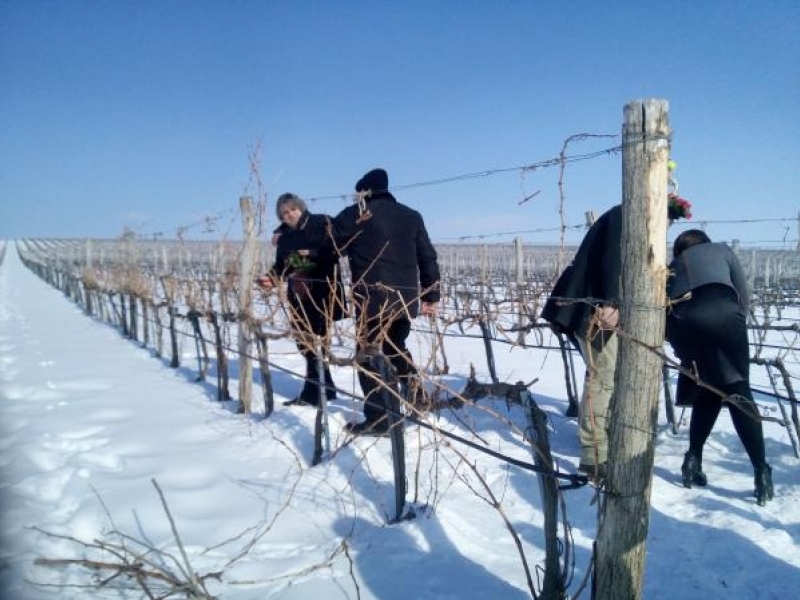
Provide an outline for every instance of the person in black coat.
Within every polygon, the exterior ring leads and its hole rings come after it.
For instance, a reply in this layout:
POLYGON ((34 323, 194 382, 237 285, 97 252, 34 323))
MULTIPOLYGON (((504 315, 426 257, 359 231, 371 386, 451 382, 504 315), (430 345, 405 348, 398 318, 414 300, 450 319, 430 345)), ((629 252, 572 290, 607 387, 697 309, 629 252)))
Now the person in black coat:
POLYGON ((597 478, 604 478, 607 469, 608 449, 607 414, 613 393, 618 343, 614 330, 619 320, 618 306, 621 299, 621 235, 622 219, 621 204, 608 210, 594 222, 584 237, 572 262, 559 277, 542 311, 542 317, 549 322, 555 331, 565 334, 580 350, 586 366, 586 375, 579 413, 579 437, 581 448, 579 469, 597 478))
POLYGON ((736 431, 752 463, 755 477, 755 494, 759 505, 764 505, 774 494, 770 465, 766 463, 762 423, 750 389, 749 376, 749 349, 746 325, 749 302, 749 295, 745 277, 737 257, 726 244, 712 242, 703 231, 694 229, 681 233, 675 240, 666 293, 672 302, 666 318, 666 337, 684 368, 696 375, 700 383, 714 387, 713 391, 682 373, 679 377, 676 404, 692 406, 688 447, 682 467, 683 484, 687 487, 707 485, 707 478, 702 469, 703 447, 724 404, 728 408, 736 431))
MULTIPOLYGON (((367 346, 379 345, 382 354, 388 358, 401 385, 407 385, 417 372, 405 343, 411 329, 411 320, 419 314, 434 315, 440 298, 437 254, 429 238, 422 216, 416 211, 398 202, 388 190, 388 175, 384 169, 374 169, 365 174, 354 186, 359 199, 355 205, 345 208, 332 221, 332 232, 337 248, 349 261, 356 316, 358 354, 361 356, 358 375, 365 401, 364 412, 366 421, 348 426, 355 433, 384 433, 388 428, 388 419, 376 393, 381 384, 379 376, 372 362, 363 352, 367 346)), ((394 381, 383 383, 392 386, 394 381)))
MULTIPOLYGON (((282 224, 276 231, 277 243, 275 262, 267 276, 259 278, 258 283, 263 289, 270 289, 282 280, 287 282, 290 319, 295 330, 298 349, 306 361, 305 382, 299 395, 284 404, 319 405, 319 374, 316 357, 314 336, 325 337, 332 322, 344 316, 344 296, 338 271, 338 258, 327 230, 328 216, 312 214, 308 211, 305 202, 294 194, 284 193, 278 199, 276 205, 277 215, 282 224)), ((335 389, 329 369, 326 364, 324 370, 326 398, 330 400, 336 397, 335 389)))

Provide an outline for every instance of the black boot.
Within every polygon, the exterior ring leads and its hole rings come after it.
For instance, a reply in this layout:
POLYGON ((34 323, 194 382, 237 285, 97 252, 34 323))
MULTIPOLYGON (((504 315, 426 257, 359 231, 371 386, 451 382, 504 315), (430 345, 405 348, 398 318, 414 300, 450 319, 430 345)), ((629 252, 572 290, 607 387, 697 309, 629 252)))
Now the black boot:
POLYGON ((772 472, 771 467, 766 463, 763 464, 755 469, 755 494, 758 506, 764 506, 768 500, 772 500, 774 496, 774 488, 772 480, 772 472))
POLYGON ((707 476, 702 472, 701 461, 695 454, 690 451, 685 453, 685 458, 681 467, 683 486, 687 488, 691 488, 693 484, 702 487, 707 486, 707 476))

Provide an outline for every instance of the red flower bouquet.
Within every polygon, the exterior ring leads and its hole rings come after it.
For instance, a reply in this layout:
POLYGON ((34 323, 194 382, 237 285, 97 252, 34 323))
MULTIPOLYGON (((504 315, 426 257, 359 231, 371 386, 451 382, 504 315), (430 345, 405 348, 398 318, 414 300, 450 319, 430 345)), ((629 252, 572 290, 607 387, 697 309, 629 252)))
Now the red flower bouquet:
POLYGON ((691 204, 687 199, 682 198, 676 193, 668 193, 668 218, 671 220, 675 220, 683 218, 688 219, 692 219, 691 204))

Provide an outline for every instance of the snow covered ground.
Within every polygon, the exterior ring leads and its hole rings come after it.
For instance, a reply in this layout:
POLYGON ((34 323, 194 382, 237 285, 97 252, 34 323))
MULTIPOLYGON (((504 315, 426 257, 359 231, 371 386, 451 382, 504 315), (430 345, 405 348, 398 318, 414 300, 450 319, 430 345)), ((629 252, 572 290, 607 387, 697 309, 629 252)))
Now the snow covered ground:
MULTIPOLYGON (((195 382, 193 344, 183 343, 183 367, 176 370, 105 323, 94 320, 23 267, 11 243, 0 271, 0 389, 2 528, 0 551, 0 595, 3 599, 144 598, 133 583, 117 577, 117 591, 100 592, 83 587, 89 580, 85 569, 34 565, 35 558, 111 560, 112 555, 85 554, 78 541, 140 542, 178 557, 180 553, 154 481, 163 493, 191 565, 196 573, 222 572, 220 579, 206 582, 216 597, 227 599, 505 599, 530 598, 520 554, 498 512, 489 505, 476 473, 484 478, 519 536, 529 565, 543 565, 542 511, 536 475, 465 446, 445 443, 417 425, 407 427, 408 497, 418 518, 388 525, 394 514, 390 440, 361 438, 343 446, 342 424, 358 416, 359 404, 344 397, 331 404, 332 459, 310 468, 314 409, 282 407, 281 401, 294 396, 300 383, 282 372, 274 373, 277 409, 269 419, 236 415, 218 401, 211 383, 195 382)), ((673 436, 662 413, 657 441, 644 593, 648 600, 683 598, 739 600, 794 598, 800 589, 800 467, 785 428, 766 422, 767 453, 774 470, 776 498, 762 509, 754 502, 752 471, 725 411, 707 445, 704 464, 711 485, 706 489, 683 489, 678 476, 687 441, 686 424, 673 436)), ((567 405, 559 354, 498 347, 496 359, 501 381, 540 379, 532 388, 536 400, 552 419, 551 447, 563 471, 574 472, 578 460, 575 421, 562 416, 567 405)), ((480 400, 478 408, 441 412, 435 424, 521 460, 530 461, 530 452, 517 431, 526 424, 522 411, 497 400, 480 400)), ((597 520, 596 490, 590 486, 564 493, 576 556, 570 593, 575 594, 589 567, 597 520)), ((485 363, 481 340, 447 338, 451 374, 440 382, 460 391, 472 362, 480 370, 485 363)), ((298 372, 302 363, 289 340, 271 345, 275 361, 298 372)), ((334 368, 336 385, 352 391, 355 381, 351 368, 334 368)), ((412 349, 418 357, 426 348, 424 339, 412 349)), ((774 410, 774 401, 760 403, 774 410)))

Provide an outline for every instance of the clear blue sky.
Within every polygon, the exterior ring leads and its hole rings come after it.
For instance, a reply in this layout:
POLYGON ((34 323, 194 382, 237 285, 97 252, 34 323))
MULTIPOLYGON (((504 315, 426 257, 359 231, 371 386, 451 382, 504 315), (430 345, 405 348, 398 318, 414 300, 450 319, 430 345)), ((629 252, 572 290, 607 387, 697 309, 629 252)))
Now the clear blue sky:
MULTIPOLYGON (((313 212, 339 212, 358 177, 373 166, 385 166, 395 187, 471 173, 520 167, 557 156, 567 136, 580 133, 620 135, 625 103, 647 97, 668 99, 681 194, 694 202, 695 221, 795 218, 786 222, 706 225, 711 237, 781 248, 781 239, 797 241, 800 204, 800 3, 795 0, 634 2, 487 0, 401 1, 99 0, 0 0, 0 237, 116 237, 127 227, 147 236, 160 231, 167 237, 209 215, 223 215, 212 235, 192 226, 185 235, 204 239, 239 232, 235 214, 240 194, 254 192, 248 161, 254 147, 261 146, 259 170, 270 204, 284 190, 320 200, 310 203, 313 212)), ((477 179, 397 190, 398 198, 423 212, 435 242, 482 235, 490 242, 511 239, 502 233, 558 227, 558 168, 528 172, 512 170, 477 179)), ((563 183, 569 225, 581 224, 585 210, 600 212, 621 200, 621 157, 614 155, 568 164, 563 183)), ((620 137, 570 144, 569 154, 581 154, 616 146, 620 137)), ((556 241, 554 231, 522 235, 531 242, 556 241)))

